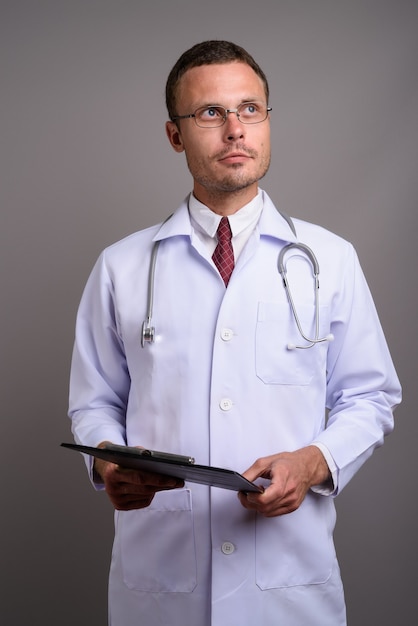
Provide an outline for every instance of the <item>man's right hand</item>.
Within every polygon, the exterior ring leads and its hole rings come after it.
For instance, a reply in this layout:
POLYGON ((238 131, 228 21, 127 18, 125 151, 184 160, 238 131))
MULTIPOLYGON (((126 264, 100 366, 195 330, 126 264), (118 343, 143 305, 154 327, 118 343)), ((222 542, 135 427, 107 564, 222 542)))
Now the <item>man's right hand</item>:
POLYGON ((148 507, 153 499, 156 492, 184 487, 184 481, 182 480, 160 474, 124 468, 111 462, 96 458, 94 464, 94 471, 101 477, 107 494, 116 510, 130 510, 148 507))

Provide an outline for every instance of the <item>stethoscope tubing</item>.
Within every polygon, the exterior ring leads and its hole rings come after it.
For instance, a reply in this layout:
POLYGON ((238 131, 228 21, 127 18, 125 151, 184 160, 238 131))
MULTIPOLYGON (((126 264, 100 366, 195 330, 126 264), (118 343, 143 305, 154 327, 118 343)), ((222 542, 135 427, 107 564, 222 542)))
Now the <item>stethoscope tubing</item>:
POLYGON ((156 263, 159 245, 161 244, 159 240, 154 243, 152 250, 149 268, 147 298, 147 308, 146 317, 142 325, 141 344, 143 348, 146 343, 153 343, 155 338, 155 327, 152 326, 152 320, 154 296, 155 274, 156 263))
MULTIPOLYGON (((319 264, 315 255, 308 245, 297 242, 288 244, 282 248, 279 254, 278 261, 278 270, 282 278, 283 283, 296 325, 301 337, 308 343, 304 345, 287 344, 289 350, 296 349, 308 349, 319 343, 333 340, 333 335, 330 334, 322 338, 319 337, 319 264), (297 249, 304 253, 308 258, 311 264, 314 278, 315 314, 315 338, 310 338, 304 332, 293 299, 287 275, 285 259, 286 254, 293 249, 297 249)), ((154 243, 151 254, 148 278, 147 295, 147 304, 146 317, 142 325, 141 342, 143 348, 148 343, 153 343, 155 339, 155 328, 152 324, 154 297, 155 275, 156 264, 160 239, 154 243)), ((285 214, 281 213, 294 234, 296 235, 296 230, 293 221, 285 214)), ((166 221, 172 216, 170 215, 165 221, 166 221)))
POLYGON ((310 247, 305 244, 297 242, 298 243, 291 243, 283 247, 278 258, 278 267, 292 312, 299 332, 301 336, 307 343, 306 345, 297 345, 289 343, 286 347, 290 350, 295 349, 307 349, 312 347, 319 343, 328 341, 332 341, 334 337, 330 334, 322 338, 319 338, 319 264, 315 255, 310 247), (311 338, 306 335, 303 330, 301 324, 294 302, 289 282, 287 277, 287 273, 285 259, 286 254, 293 249, 299 250, 304 253, 308 258, 311 263, 314 281, 314 297, 315 319, 315 337, 311 338))

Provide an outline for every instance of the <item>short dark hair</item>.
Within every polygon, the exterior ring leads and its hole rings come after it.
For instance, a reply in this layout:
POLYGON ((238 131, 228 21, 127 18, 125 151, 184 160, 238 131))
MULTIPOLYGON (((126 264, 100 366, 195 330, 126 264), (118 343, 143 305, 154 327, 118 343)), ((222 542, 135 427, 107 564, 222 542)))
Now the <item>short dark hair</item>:
POLYGON ((177 115, 176 102, 177 91, 180 80, 186 71, 192 68, 204 65, 237 62, 247 63, 261 79, 264 85, 267 104, 269 97, 269 88, 266 76, 254 59, 245 49, 231 42, 220 40, 208 40, 195 45, 183 53, 173 67, 168 77, 166 85, 166 104, 170 120, 177 115))

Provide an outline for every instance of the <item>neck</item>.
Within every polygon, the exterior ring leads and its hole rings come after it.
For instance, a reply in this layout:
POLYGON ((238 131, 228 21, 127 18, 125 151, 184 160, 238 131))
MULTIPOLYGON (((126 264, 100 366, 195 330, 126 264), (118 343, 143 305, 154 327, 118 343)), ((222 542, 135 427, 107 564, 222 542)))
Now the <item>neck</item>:
POLYGON ((222 216, 229 216, 239 211, 244 206, 250 202, 258 194, 258 186, 256 183, 247 188, 234 191, 211 190, 199 186, 195 184, 193 192, 195 197, 202 203, 215 213, 222 216))

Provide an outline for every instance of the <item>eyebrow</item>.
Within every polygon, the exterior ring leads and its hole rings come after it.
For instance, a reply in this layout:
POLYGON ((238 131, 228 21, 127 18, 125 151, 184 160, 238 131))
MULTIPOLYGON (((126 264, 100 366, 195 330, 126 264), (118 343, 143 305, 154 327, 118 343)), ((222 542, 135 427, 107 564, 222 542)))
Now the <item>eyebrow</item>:
MULTIPOLYGON (((227 109, 227 108, 229 108, 222 104, 211 101, 210 102, 201 104, 199 105, 195 105, 193 110, 196 110, 201 108, 220 107, 227 109)), ((255 98, 245 98, 240 101, 237 106, 239 106, 243 104, 254 102, 259 102, 263 103, 267 105, 265 99, 261 99, 257 97, 253 97, 255 98)))

